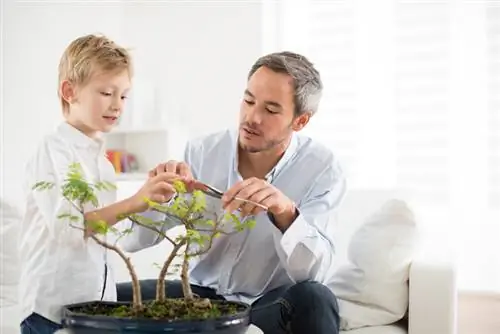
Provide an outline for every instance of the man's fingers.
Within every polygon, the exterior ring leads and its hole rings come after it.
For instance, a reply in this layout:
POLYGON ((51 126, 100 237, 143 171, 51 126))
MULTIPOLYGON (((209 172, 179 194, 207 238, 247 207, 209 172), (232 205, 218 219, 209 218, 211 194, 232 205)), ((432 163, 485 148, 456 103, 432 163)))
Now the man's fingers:
MULTIPOLYGON (((261 204, 267 207, 268 206, 262 203, 266 202, 274 196, 276 192, 275 188, 271 187, 267 187, 262 189, 254 194, 249 198, 248 199, 261 204)), ((250 212, 249 210, 249 214, 254 215, 255 215, 263 211, 265 211, 262 207, 256 206, 254 206, 250 212)))
POLYGON ((250 197, 248 199, 253 201, 256 202, 260 203, 266 199, 270 197, 275 193, 276 193, 276 189, 272 187, 266 187, 264 188, 263 188, 259 191, 255 193, 250 197))
POLYGON ((237 183, 225 192, 222 198, 223 205, 225 204, 227 205, 234 197, 239 196, 240 191, 245 188, 249 186, 250 184, 259 182, 261 181, 255 178, 250 178, 245 180, 244 180, 237 183))

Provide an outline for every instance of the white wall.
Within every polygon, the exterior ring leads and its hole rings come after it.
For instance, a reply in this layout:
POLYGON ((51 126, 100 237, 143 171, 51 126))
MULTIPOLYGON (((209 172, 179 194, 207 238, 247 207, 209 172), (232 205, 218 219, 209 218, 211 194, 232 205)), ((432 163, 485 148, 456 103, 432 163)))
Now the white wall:
POLYGON ((98 3, 91 1, 87 6, 83 1, 64 4, 46 1, 22 3, 14 0, 3 1, 3 14, 2 55, 4 67, 2 75, 3 83, 2 100, 2 162, 1 197, 21 204, 21 185, 25 160, 45 133, 52 130, 62 119, 57 97, 57 65, 61 54, 68 43, 77 36, 97 32, 103 33, 132 49, 138 80, 151 82, 156 85, 160 110, 177 126, 180 115, 186 118, 185 125, 191 136, 235 125, 247 71, 262 51, 262 22, 261 7, 259 3, 240 2, 233 4, 209 1, 205 2, 182 4, 178 1, 143 4, 135 1, 109 2, 98 3))

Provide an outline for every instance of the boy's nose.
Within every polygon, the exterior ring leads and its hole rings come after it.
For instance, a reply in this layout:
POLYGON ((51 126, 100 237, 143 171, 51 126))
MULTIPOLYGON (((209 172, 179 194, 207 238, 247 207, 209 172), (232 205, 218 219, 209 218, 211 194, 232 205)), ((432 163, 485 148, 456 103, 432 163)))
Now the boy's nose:
POLYGON ((117 99, 114 99, 113 102, 112 107, 111 105, 112 110, 116 111, 120 111, 121 110, 123 106, 123 102, 121 98, 117 99))

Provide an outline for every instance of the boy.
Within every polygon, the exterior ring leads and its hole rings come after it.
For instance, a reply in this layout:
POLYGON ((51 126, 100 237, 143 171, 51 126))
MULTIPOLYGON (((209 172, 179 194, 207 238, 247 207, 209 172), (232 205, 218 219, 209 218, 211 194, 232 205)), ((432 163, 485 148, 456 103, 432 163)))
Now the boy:
MULTIPOLYGON (((65 120, 55 132, 44 139, 27 165, 26 181, 27 193, 26 210, 21 229, 20 259, 22 265, 20 287, 20 300, 22 316, 21 333, 52 333, 61 328, 62 305, 97 300, 116 301, 116 288, 112 271, 107 262, 107 251, 90 238, 85 238, 82 230, 71 227, 69 221, 57 218, 62 213, 78 214, 77 210, 61 195, 60 187, 71 163, 80 163, 85 177, 89 182, 108 181, 114 183, 115 171, 105 156, 104 146, 100 134, 111 130, 121 115, 126 97, 131 85, 132 67, 130 56, 126 50, 104 36, 88 35, 74 40, 66 49, 59 63, 59 96, 65 120), (55 182, 55 186, 50 190, 38 191, 32 190, 32 186, 39 181, 55 182)), ((125 200, 116 203, 116 191, 97 192, 100 208, 84 207, 84 218, 88 220, 101 219, 112 225, 118 222, 116 216, 144 211, 147 207, 142 198, 146 197, 161 202, 170 197, 174 190, 171 184, 176 176, 172 174, 149 179, 135 195, 125 200)))

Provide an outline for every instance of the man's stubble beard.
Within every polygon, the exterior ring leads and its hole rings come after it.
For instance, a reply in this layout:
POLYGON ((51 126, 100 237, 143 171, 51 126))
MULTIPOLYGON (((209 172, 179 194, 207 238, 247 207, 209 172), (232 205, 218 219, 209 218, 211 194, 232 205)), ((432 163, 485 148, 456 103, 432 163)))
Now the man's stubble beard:
POLYGON ((291 123, 286 129, 284 134, 280 139, 276 139, 266 140, 262 146, 257 148, 251 147, 247 145, 243 145, 239 139, 239 145, 242 150, 249 153, 258 153, 268 151, 282 144, 289 139, 293 131, 292 129, 291 131, 291 123))

